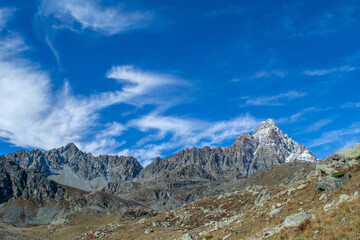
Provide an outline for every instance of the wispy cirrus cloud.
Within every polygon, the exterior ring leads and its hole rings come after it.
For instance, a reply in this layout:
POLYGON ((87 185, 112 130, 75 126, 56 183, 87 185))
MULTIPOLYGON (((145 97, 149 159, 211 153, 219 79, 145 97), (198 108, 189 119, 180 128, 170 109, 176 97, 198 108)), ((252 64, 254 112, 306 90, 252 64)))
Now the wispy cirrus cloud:
POLYGON ((313 132, 319 130, 324 127, 328 125, 330 123, 334 121, 331 119, 323 119, 318 121, 317 121, 313 123, 309 126, 306 128, 305 128, 303 132, 313 132))
POLYGON ((343 128, 336 130, 325 132, 318 138, 311 141, 309 145, 311 147, 316 147, 330 144, 331 143, 336 143, 337 147, 338 148, 339 148, 346 144, 348 139, 347 140, 346 136, 352 136, 350 137, 359 139, 360 137, 360 122, 355 122, 357 123, 353 123, 350 127, 343 128))
POLYGON ((102 6, 101 1, 95 0, 66 0, 62 1, 50 0, 43 0, 39 8, 38 15, 44 17, 49 17, 53 18, 52 26, 55 28, 66 28, 75 31, 81 31, 87 29, 107 35, 113 35, 144 27, 151 23, 153 15, 150 11, 130 10, 125 10, 123 5, 113 6, 102 6))
POLYGON ((0 30, 1 30, 5 27, 7 23, 9 18, 13 15, 14 9, 8 8, 1 8, 0 11, 0 30))
POLYGON ((250 115, 243 115, 228 121, 207 122, 202 120, 160 115, 157 113, 150 113, 150 114, 130 122, 129 126, 138 128, 140 131, 148 133, 154 132, 151 136, 140 140, 134 148, 121 150, 120 154, 132 155, 137 157, 146 165, 150 163, 156 156, 163 156, 163 153, 170 150, 177 150, 188 147, 201 147, 206 145, 210 146, 214 146, 214 144, 221 144, 224 140, 234 139, 243 133, 253 131, 259 122, 259 120, 250 115), (159 144, 154 144, 152 141, 165 138, 167 136, 171 138, 167 141, 159 144))
POLYGON ((279 119, 276 120, 277 123, 286 123, 288 124, 296 122, 301 120, 301 119, 304 115, 308 113, 322 111, 318 108, 314 107, 310 107, 303 109, 299 111, 294 114, 293 114, 288 117, 283 117, 279 119))
MULTIPOLYGON (((0 42, 0 113, 0 138, 17 146, 47 149, 61 146, 69 142, 74 142, 87 151, 107 153, 114 150, 119 144, 114 140, 126 130, 126 126, 120 123, 115 122, 99 124, 100 111, 110 106, 121 103, 130 105, 155 104, 161 104, 161 100, 155 96, 148 98, 146 97, 152 90, 161 88, 176 83, 177 79, 167 76, 140 70, 133 66, 115 66, 107 73, 106 77, 115 79, 120 82, 119 89, 86 96, 79 96, 72 94, 70 83, 65 81, 64 86, 60 89, 53 91, 52 81, 48 73, 36 64, 23 57, 24 53, 30 48, 19 34, 12 33, 8 35, 2 31, 3 37, 0 42)), ((6 23, 6 19, 3 14, 8 10, 0 9, 0 19, 6 23)))
MULTIPOLYGON (((132 65, 124 65, 120 66, 113 66, 111 70, 105 76, 110 79, 116 79, 120 83, 124 84, 122 88, 121 95, 124 101, 130 99, 134 102, 136 100, 136 96, 143 96, 147 94, 152 92, 150 91, 160 86, 164 87, 171 85, 184 85, 186 81, 183 81, 173 76, 169 75, 150 72, 141 70, 132 65)), ((141 104, 141 100, 137 103, 141 104)))
POLYGON ((349 72, 357 70, 357 68, 356 67, 346 66, 341 66, 343 67, 336 68, 324 69, 306 70, 303 72, 305 75, 312 76, 322 76, 337 73, 349 72))
POLYGON ((344 104, 340 107, 345 108, 360 108, 360 102, 349 102, 344 104))
POLYGON ((263 70, 265 71, 260 71, 255 73, 251 78, 255 79, 266 78, 273 76, 281 78, 285 77, 287 73, 283 71, 277 70, 263 70))
POLYGON ((288 91, 290 92, 283 93, 277 94, 279 95, 269 96, 249 97, 242 97, 247 100, 243 106, 249 106, 247 105, 258 106, 277 106, 285 104, 284 102, 287 101, 292 100, 306 96, 306 93, 302 92, 294 91, 288 91))
POLYGON ((158 155, 162 155, 166 152, 185 147, 219 144, 223 141, 234 138, 244 132, 252 131, 256 126, 259 120, 249 115, 244 115, 229 121, 208 122, 201 120, 165 115, 163 110, 172 105, 172 100, 168 98, 165 92, 170 92, 173 87, 185 86, 185 81, 171 75, 142 70, 132 65, 113 66, 105 75, 104 79, 115 80, 119 83, 119 89, 83 96, 72 94, 71 83, 66 81, 61 89, 53 90, 52 81, 48 73, 36 64, 23 57, 26 50, 31 49, 19 35, 13 34, 0 40, 0 113, 0 139, 20 147, 38 148, 46 150, 64 145, 70 142, 75 142, 81 149, 97 154, 115 153, 126 142, 117 138, 133 127, 141 132, 147 133, 147 136, 140 140, 134 146, 123 149, 119 154, 134 155, 142 162, 146 164, 158 155), (156 111, 126 122, 100 122, 102 110, 120 103, 137 107, 148 104, 155 106, 156 111), (155 92, 164 92, 164 94, 152 94, 155 92), (164 139, 170 140, 164 143, 164 139))

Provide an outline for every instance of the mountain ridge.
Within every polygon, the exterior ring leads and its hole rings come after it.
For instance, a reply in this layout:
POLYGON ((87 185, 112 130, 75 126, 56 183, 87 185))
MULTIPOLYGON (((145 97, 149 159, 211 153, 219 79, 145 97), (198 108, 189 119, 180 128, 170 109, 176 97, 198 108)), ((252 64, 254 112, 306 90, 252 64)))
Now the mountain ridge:
POLYGON ((316 156, 306 147, 297 143, 281 130, 276 125, 272 118, 260 123, 255 131, 251 134, 245 133, 235 139, 232 146, 211 148, 209 147, 185 149, 163 159, 157 156, 145 169, 133 156, 120 156, 100 155, 96 157, 90 153, 82 152, 75 144, 70 143, 62 147, 43 152, 37 149, 27 152, 23 150, 7 154, 6 158, 15 162, 25 169, 36 169, 45 177, 60 184, 89 192, 102 192, 129 200, 133 200, 145 203, 151 208, 160 210, 165 207, 172 209, 188 202, 226 192, 234 188, 243 179, 247 178, 260 169, 266 169, 283 163, 304 160, 310 162, 316 162, 316 156))
POLYGON ((97 191, 103 189, 110 183, 129 181, 145 181, 150 180, 164 173, 186 165, 195 165, 205 170, 215 178, 221 178, 225 176, 234 176, 238 178, 244 178, 249 176, 259 169, 268 167, 286 162, 299 160, 312 161, 316 161, 315 155, 306 147, 297 143, 281 130, 276 125, 272 118, 260 123, 257 128, 252 134, 245 133, 238 137, 231 146, 211 148, 207 146, 200 148, 185 149, 166 157, 164 160, 159 157, 155 158, 149 165, 144 168, 133 156, 122 156, 100 155, 95 157, 90 153, 82 152, 75 144, 70 143, 65 146, 42 152, 38 149, 27 152, 23 150, 7 154, 6 157, 16 162, 25 169, 30 168, 38 169, 44 176, 57 182, 87 191, 97 191), (77 179, 81 179, 77 184, 77 179))

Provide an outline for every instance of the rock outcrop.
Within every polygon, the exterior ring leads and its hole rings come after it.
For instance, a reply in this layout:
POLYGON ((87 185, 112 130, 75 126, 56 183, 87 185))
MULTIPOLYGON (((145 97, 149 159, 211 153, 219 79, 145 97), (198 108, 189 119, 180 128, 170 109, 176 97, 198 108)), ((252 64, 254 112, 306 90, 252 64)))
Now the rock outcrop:
POLYGON ((298 226, 308 220, 312 220, 316 217, 313 214, 307 211, 302 211, 302 212, 295 214, 290 215, 286 217, 283 223, 283 226, 288 227, 294 226, 298 226))
POLYGON ((318 182, 316 183, 315 187, 317 192, 320 193, 324 192, 325 191, 328 193, 332 192, 340 188, 346 184, 349 180, 349 173, 345 173, 336 177, 330 176, 328 176, 322 179, 318 182))
POLYGON ((21 168, 16 162, 9 160, 4 157, 0 157, 0 174, 1 179, 0 186, 0 204, 8 201, 9 199, 22 197, 25 201, 26 200, 31 197, 32 201, 40 205, 46 202, 50 202, 54 200, 59 201, 63 199, 65 195, 65 189, 61 186, 55 182, 47 179, 36 169, 32 169, 26 170, 21 168))

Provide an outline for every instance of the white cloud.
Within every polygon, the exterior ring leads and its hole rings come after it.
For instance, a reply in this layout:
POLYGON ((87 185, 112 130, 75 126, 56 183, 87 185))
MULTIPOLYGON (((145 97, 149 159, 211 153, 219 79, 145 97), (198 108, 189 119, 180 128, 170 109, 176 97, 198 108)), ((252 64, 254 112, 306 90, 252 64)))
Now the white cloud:
POLYGON ((133 120, 130 124, 131 127, 135 127, 144 132, 156 131, 156 134, 140 140, 136 146, 136 148, 126 149, 120 152, 120 154, 129 154, 135 156, 139 159, 146 165, 150 163, 156 156, 163 156, 164 152, 177 150, 188 147, 201 147, 207 145, 212 146, 215 144, 220 144, 226 140, 234 139, 245 132, 249 132, 255 129, 259 121, 250 115, 243 115, 228 121, 208 122, 202 121, 195 119, 191 119, 169 116, 161 116, 156 113, 152 113, 136 120, 133 120), (156 145, 153 140, 160 140, 170 135, 170 140, 156 145))
POLYGON ((14 9, 6 8, 0 8, 0 30, 1 32, 6 25, 9 18, 13 15, 14 9))
POLYGON ((271 106, 283 105, 285 100, 292 100, 298 98, 303 97, 307 94, 306 93, 295 91, 288 91, 290 92, 283 93, 273 96, 262 96, 253 98, 249 97, 245 97, 243 98, 247 99, 245 105, 264 106, 264 105, 271 106))
POLYGON ((171 76, 162 74, 158 74, 150 72, 142 71, 138 69, 131 65, 124 65, 122 66, 115 66, 108 72, 106 76, 107 78, 116 79, 120 83, 124 83, 122 91, 122 96, 124 100, 127 100, 135 97, 139 95, 143 95, 148 93, 156 87, 170 85, 179 84, 182 82, 171 76))
POLYGON ((357 68, 349 66, 343 66, 338 68, 324 69, 308 70, 304 71, 304 74, 310 76, 322 76, 330 74, 337 73, 348 72, 355 71, 357 68))
POLYGON ((53 45, 53 44, 49 38, 48 35, 46 35, 45 40, 47 44, 52 52, 53 53, 58 65, 59 69, 61 70, 60 56, 58 52, 53 45))
POLYGON ((86 151, 93 151, 97 153, 107 153, 112 152, 124 142, 116 142, 116 138, 126 131, 126 126, 116 122, 105 124, 98 123, 100 111, 105 108, 118 103, 133 104, 161 104, 161 100, 154 96, 147 98, 143 97, 153 91, 169 84, 180 82, 170 76, 141 71, 132 66, 118 66, 111 69, 106 77, 118 79, 122 84, 122 89, 86 96, 77 96, 71 93, 69 83, 65 82, 63 88, 54 92, 50 76, 37 65, 22 57, 24 52, 29 48, 17 33, 2 37, 0 44, 0 139, 18 146, 48 149, 61 146, 73 141, 86 151))
POLYGON ((281 123, 293 123, 299 121, 301 117, 302 117, 307 113, 311 112, 315 112, 320 111, 318 108, 312 107, 308 107, 310 108, 306 108, 288 117, 283 117, 279 119, 276 120, 276 122, 281 123))
POLYGON ((303 131, 305 132, 313 132, 318 130, 324 127, 333 121, 330 119, 323 119, 318 121, 317 121, 314 123, 313 123, 308 127, 303 131))
POLYGON ((349 102, 344 104, 343 103, 342 108, 360 108, 360 102, 349 102))
POLYGON ((311 147, 316 147, 330 144, 331 143, 335 143, 339 146, 341 146, 346 145, 344 144, 348 142, 348 140, 347 136, 352 137, 352 138, 359 137, 360 133, 360 123, 358 122, 357 122, 346 128, 344 128, 332 131, 325 132, 318 138, 311 141, 309 145, 311 147))
POLYGON ((52 16, 53 18, 58 20, 54 27, 61 28, 67 28, 74 31, 78 31, 88 29, 107 35, 117 34, 144 27, 148 25, 154 17, 149 11, 130 11, 124 10, 123 6, 111 6, 105 7, 101 5, 101 1, 97 0, 65 0, 61 1, 53 0, 43 0, 39 8, 39 15, 42 16, 48 17, 52 16))
POLYGON ((175 136, 184 136, 188 134, 194 130, 194 122, 198 122, 195 120, 189 120, 168 116, 160 116, 155 114, 151 114, 142 118, 132 121, 129 125, 137 127, 141 131, 146 132, 153 129, 157 129, 159 131, 158 134, 159 137, 165 137, 166 133, 171 133, 175 136))
POLYGON ((105 124, 104 129, 101 130, 94 136, 92 141, 83 146, 82 150, 89 152, 90 152, 95 155, 98 155, 106 153, 114 153, 114 150, 123 145, 127 142, 123 141, 119 141, 115 138, 121 136, 127 129, 127 127, 117 122, 112 122, 112 123, 105 124))
POLYGON ((251 78, 258 79, 263 78, 267 78, 273 76, 275 76, 281 78, 285 77, 286 73, 282 71, 278 70, 272 70, 270 71, 262 71, 255 73, 253 77, 251 78))

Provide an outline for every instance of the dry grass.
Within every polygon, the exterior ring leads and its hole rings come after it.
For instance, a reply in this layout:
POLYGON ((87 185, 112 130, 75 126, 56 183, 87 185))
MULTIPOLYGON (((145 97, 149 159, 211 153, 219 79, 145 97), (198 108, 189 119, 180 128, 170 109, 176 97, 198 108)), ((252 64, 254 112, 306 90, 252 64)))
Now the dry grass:
MULTIPOLYGON (((286 229, 272 239, 324 239, 328 240, 349 239, 360 239, 360 199, 358 198, 350 202, 344 202, 340 204, 334 209, 325 213, 323 209, 324 204, 317 206, 316 202, 312 208, 312 212, 316 217, 316 219, 312 221, 305 227, 301 229, 294 229, 292 228, 286 229)), ((341 194, 346 194, 350 196, 356 191, 360 191, 360 164, 356 164, 346 170, 351 173, 352 177, 347 185, 329 195, 329 200, 325 203, 337 202, 341 194)))

